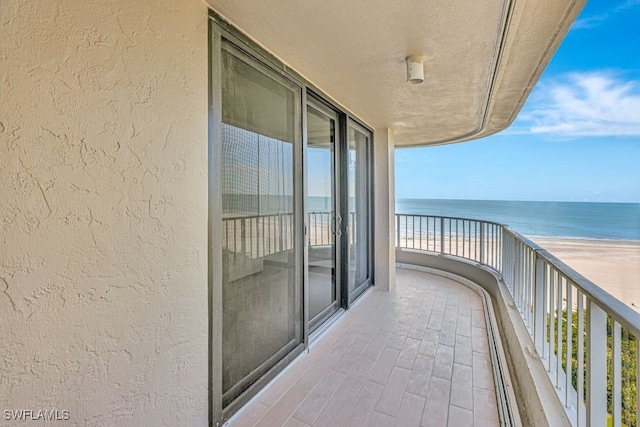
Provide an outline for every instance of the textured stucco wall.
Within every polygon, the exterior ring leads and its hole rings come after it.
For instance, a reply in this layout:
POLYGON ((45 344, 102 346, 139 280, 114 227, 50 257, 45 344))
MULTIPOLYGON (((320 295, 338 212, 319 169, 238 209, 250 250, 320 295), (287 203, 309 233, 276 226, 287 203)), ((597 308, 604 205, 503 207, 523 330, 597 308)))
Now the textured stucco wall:
POLYGON ((374 250, 374 284, 378 289, 387 290, 393 290, 396 284, 395 265, 396 261, 395 240, 395 210, 394 133, 392 129, 387 128, 375 129, 374 144, 374 232, 375 237, 374 250))
POLYGON ((53 425, 207 425, 207 6, 199 0, 104 0, 70 1, 0 0, 0 425, 14 425, 4 419, 4 409, 57 409, 70 411, 70 422, 53 425))

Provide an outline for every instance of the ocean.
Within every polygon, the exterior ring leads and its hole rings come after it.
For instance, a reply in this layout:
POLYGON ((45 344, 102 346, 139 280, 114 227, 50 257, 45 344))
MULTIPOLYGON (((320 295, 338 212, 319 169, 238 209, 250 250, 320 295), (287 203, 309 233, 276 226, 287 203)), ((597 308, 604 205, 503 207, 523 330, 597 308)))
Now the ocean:
POLYGON ((396 212, 400 214, 417 214, 487 220, 506 224, 520 233, 529 236, 562 237, 590 239, 603 239, 640 241, 640 203, 615 203, 503 201, 418 199, 397 199, 396 204, 396 212))

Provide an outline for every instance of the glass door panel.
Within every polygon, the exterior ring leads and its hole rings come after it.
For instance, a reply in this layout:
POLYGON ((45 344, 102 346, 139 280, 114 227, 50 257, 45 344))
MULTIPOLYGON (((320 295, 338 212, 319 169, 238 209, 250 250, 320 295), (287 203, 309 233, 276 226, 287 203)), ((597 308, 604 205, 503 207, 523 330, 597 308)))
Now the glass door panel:
POLYGON ((336 266, 336 193, 335 185, 336 165, 337 117, 308 105, 307 112, 307 165, 308 249, 308 290, 310 330, 314 329, 338 309, 338 284, 336 266))
POLYGON ((370 226, 369 173, 369 158, 370 134, 364 130, 358 129, 353 126, 349 126, 348 133, 347 185, 348 189, 348 227, 347 231, 348 245, 348 278, 349 300, 351 301, 363 292, 370 283, 370 226))
POLYGON ((302 287, 299 279, 302 265, 300 242, 301 220, 297 215, 295 192, 302 182, 295 170, 295 159, 301 149, 300 112, 301 94, 300 88, 246 58, 226 44, 222 54, 222 140, 223 270, 223 319, 222 332, 223 406, 228 405, 302 342, 302 287))

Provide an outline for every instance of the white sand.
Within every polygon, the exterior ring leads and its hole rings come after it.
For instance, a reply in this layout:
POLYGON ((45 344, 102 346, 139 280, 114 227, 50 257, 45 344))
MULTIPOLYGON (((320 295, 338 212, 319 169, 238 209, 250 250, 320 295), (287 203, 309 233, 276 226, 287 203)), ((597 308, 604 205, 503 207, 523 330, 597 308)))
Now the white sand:
POLYGON ((608 292, 628 305, 632 306, 636 311, 640 311, 640 242, 622 241, 557 238, 533 236, 529 238, 557 257, 572 268, 608 292))

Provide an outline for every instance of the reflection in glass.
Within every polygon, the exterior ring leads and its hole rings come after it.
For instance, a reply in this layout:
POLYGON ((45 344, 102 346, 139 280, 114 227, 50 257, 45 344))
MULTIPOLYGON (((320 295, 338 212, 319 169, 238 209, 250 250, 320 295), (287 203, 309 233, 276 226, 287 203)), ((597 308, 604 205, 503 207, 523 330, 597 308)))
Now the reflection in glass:
POLYGON ((367 135, 349 126, 348 145, 348 189, 349 193, 348 210, 348 228, 349 270, 348 279, 350 300, 354 298, 366 288, 366 282, 369 277, 369 234, 368 230, 369 218, 369 209, 368 172, 367 163, 368 155, 367 151, 369 146, 367 135))
POLYGON ((307 148, 309 232, 308 237, 309 318, 312 323, 312 327, 318 323, 314 319, 320 317, 324 318, 336 306, 336 287, 334 215, 334 168, 335 146, 335 121, 311 107, 307 109, 307 125, 308 139, 307 148))
POLYGON ((297 265, 294 208, 294 151, 299 149, 299 90, 285 81, 261 71, 245 62, 227 48, 223 50, 222 117, 223 261, 223 405, 227 405, 301 342, 301 292, 295 281, 297 265))

